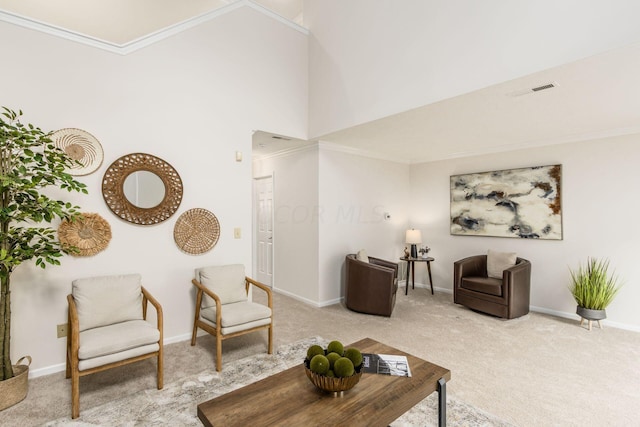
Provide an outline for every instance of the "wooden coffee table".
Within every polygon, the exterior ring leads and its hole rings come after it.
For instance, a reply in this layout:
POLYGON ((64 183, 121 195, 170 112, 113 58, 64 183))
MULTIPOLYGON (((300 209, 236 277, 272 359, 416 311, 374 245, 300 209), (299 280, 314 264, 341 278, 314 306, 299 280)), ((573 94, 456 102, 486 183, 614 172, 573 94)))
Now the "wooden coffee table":
POLYGON ((305 375, 303 361, 291 368, 198 405, 198 416, 205 426, 316 426, 327 426, 342 425, 357 426, 388 425, 436 390, 439 394, 439 426, 446 426, 446 383, 452 377, 449 370, 386 345, 369 338, 350 344, 365 353, 405 355, 408 360, 412 377, 403 377, 364 373, 359 383, 352 389, 337 397, 316 388, 305 375))

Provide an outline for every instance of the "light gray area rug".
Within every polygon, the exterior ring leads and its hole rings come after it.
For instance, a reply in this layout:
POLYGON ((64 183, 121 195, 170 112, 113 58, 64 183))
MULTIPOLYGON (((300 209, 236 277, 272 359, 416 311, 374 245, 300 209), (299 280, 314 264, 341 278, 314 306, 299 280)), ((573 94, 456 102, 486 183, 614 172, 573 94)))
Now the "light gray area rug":
MULTIPOLYGON (((81 417, 74 421, 68 417, 45 423, 45 427, 79 426, 202 426, 197 416, 197 405, 201 403, 301 363, 309 346, 316 343, 325 346, 329 341, 319 337, 315 337, 280 346, 272 355, 262 353, 225 364, 221 373, 212 369, 187 377, 166 385, 162 390, 152 389, 119 398, 102 405, 81 411, 81 417)), ((456 399, 449 395, 447 399, 447 421, 449 426, 508 426, 510 425, 487 413, 456 399)), ((394 422, 392 426, 397 427, 420 426, 437 426, 437 394, 434 393, 394 422)))

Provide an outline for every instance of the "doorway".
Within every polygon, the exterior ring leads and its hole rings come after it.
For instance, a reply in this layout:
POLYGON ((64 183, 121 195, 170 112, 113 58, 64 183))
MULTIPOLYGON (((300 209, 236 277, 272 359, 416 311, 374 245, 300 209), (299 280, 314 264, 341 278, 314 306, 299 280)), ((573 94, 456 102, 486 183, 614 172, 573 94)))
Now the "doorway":
POLYGON ((268 286, 273 287, 274 261, 273 253, 274 253, 273 225, 274 219, 274 202, 273 175, 254 178, 254 208, 256 215, 256 228, 254 247, 255 248, 256 270, 257 274, 256 279, 268 286))

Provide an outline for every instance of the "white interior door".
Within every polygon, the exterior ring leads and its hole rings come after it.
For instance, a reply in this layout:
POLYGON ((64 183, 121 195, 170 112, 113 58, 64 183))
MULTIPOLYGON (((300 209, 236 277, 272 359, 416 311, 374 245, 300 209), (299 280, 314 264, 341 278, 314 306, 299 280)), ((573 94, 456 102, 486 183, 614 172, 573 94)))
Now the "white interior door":
POLYGON ((257 280, 269 286, 273 286, 273 205, 273 176, 257 178, 255 181, 256 195, 257 224, 256 243, 257 271, 257 280))

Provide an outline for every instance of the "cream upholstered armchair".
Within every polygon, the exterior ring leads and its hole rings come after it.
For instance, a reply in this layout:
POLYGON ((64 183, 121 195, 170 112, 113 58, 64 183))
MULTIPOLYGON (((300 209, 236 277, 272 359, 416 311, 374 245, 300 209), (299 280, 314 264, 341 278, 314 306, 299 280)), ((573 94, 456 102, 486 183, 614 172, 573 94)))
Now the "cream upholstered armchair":
POLYGON ((72 292, 67 298, 69 306, 69 331, 67 339, 67 352, 66 377, 72 379, 72 418, 79 417, 79 377, 153 357, 157 357, 157 389, 163 389, 163 315, 161 306, 141 285, 141 276, 137 274, 126 275, 106 276, 80 279, 73 281, 72 292), (146 321, 148 301, 154 306, 156 311, 156 325, 146 321))
POLYGON ((244 266, 240 264, 233 265, 213 266, 197 269, 195 273, 196 277, 191 281, 197 288, 195 315, 191 345, 196 345, 197 327, 216 337, 216 370, 221 372, 222 364, 222 340, 264 329, 268 329, 268 353, 272 354, 273 322, 273 306, 271 289, 265 285, 246 276, 244 266), (265 292, 267 296, 267 305, 257 303, 252 301, 251 285, 265 292))

